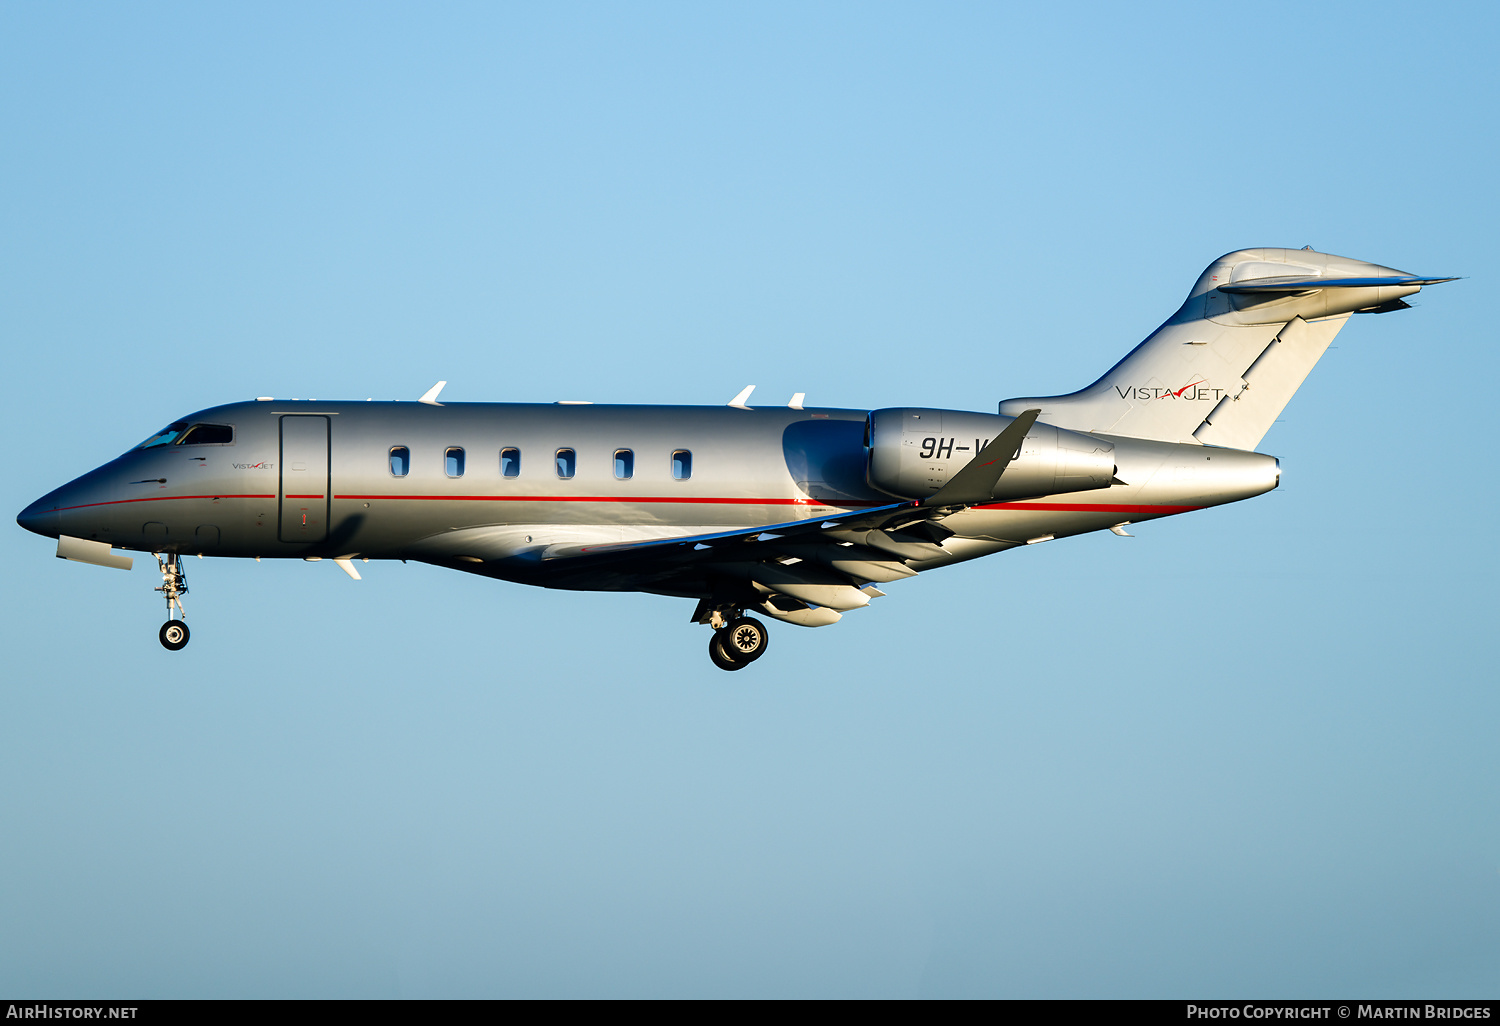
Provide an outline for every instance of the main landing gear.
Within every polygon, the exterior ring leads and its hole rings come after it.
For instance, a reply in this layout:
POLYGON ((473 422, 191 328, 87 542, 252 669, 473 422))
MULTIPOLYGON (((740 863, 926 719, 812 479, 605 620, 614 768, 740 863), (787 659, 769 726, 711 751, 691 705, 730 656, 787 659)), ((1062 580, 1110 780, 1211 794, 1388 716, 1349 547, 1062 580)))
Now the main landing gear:
POLYGON ((169 651, 179 651, 187 645, 191 633, 182 618, 185 614, 179 597, 187 593, 188 589, 178 553, 167 553, 164 559, 161 553, 155 553, 163 579, 163 585, 154 590, 164 594, 167 605, 168 620, 159 631, 159 642, 169 651))
POLYGON ((764 624, 754 618, 741 616, 725 621, 721 614, 714 613, 715 629, 709 645, 709 655, 715 666, 727 671, 740 670, 763 655, 767 647, 768 635, 764 624))

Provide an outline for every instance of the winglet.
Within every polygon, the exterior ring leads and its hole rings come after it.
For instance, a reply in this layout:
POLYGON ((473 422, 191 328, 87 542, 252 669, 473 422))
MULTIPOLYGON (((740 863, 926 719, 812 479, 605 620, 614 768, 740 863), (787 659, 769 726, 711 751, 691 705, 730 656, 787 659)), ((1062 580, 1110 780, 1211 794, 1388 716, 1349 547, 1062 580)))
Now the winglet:
POLYGON ((805 393, 799 392, 794 394, 787 406, 795 410, 802 410, 805 397, 805 393))
POLYGON ((446 379, 438 382, 422 395, 418 401, 425 404, 440 406, 444 404, 437 402, 437 397, 447 383, 446 379))
POLYGON ((748 385, 726 405, 734 408, 746 410, 752 409, 747 404, 749 398, 756 387, 755 385, 748 385))
POLYGON ((924 507, 947 506, 971 506, 991 501, 993 490, 1001 475, 1012 460, 1016 458, 1027 434, 1041 412, 1038 407, 1023 412, 934 494, 919 504, 924 507))

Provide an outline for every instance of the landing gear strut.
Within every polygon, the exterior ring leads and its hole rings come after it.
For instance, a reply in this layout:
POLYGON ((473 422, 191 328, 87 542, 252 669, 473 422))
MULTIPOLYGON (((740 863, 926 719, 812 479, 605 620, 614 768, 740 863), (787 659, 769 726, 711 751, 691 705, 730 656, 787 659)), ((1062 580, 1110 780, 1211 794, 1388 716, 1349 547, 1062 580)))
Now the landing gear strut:
POLYGON ((728 671, 739 670, 763 655, 767 647, 768 635, 764 624, 754 618, 741 616, 731 620, 716 629, 710 641, 709 652, 711 660, 721 669, 728 671))
POLYGON ((155 590, 164 594, 167 605, 168 620, 159 631, 159 641, 169 651, 178 651, 187 645, 191 634, 183 619, 184 613, 180 596, 189 592, 178 554, 169 552, 164 559, 161 553, 155 553, 164 584, 155 590))

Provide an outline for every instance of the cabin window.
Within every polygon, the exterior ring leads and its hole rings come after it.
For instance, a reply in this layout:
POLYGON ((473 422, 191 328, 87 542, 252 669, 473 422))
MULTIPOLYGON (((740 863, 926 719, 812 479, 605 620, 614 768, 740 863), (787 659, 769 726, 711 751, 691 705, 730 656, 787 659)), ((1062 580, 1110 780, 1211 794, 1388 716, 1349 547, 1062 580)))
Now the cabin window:
POLYGON ((408 447, 402 446, 394 446, 389 451, 389 465, 390 473, 396 477, 404 477, 408 475, 410 466, 410 453, 408 447))
POLYGON ((506 448, 500 451, 500 470, 503 478, 517 478, 520 472, 520 450, 516 448, 506 448))
POLYGON ((576 469, 576 451, 570 448, 557 449, 555 459, 557 475, 560 479, 570 479, 574 477, 576 469))
POLYGON ((465 455, 463 449, 459 447, 451 447, 445 450, 444 462, 445 472, 448 477, 455 478, 463 476, 465 455))
POLYGON ((690 451, 684 450, 677 450, 672 453, 672 472, 674 480, 683 481, 687 480, 691 477, 692 469, 692 455, 690 451))
POLYGON ((634 456, 632 450, 626 449, 615 450, 614 459, 614 475, 619 480, 630 480, 633 475, 634 456))
POLYGON ((143 449, 173 444, 188 426, 186 422, 176 422, 158 432, 141 443, 135 448, 143 449))
POLYGON ((225 425, 197 424, 191 427, 174 443, 178 445, 198 445, 205 444, 228 445, 233 443, 233 427, 225 425))

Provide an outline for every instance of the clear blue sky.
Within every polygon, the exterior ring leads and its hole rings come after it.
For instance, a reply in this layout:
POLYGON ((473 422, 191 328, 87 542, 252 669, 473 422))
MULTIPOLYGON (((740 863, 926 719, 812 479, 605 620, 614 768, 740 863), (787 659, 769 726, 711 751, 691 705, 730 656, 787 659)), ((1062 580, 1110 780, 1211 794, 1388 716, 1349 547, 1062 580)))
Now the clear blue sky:
POLYGON ((1227 7, 957 4, 91 5, 0 5, 0 349, 5 363, 6 515, 190 410, 256 396, 413 399, 442 377, 452 400, 722 403, 752 381, 774 401, 992 409, 999 398, 1070 390, 1090 381, 1172 312, 1210 259, 1241 246, 1305 246, 1462 281, 1425 291, 1411 312, 1354 319, 1263 443, 1286 469, 1278 492, 1231 507, 1001 555, 889 587, 890 596, 822 631, 776 625, 767 659, 733 676, 712 669, 685 600, 541 592, 417 565, 371 564, 358 584, 327 564, 191 560, 188 650, 163 652, 155 574, 68 564, 18 526, 0 531, 5 577, 0 695, 0 993, 84 996, 1493 996, 1500 987, 1500 765, 1496 668, 1496 8, 1493 4, 1227 7))

